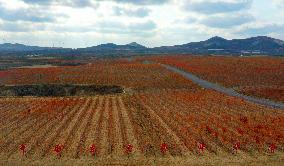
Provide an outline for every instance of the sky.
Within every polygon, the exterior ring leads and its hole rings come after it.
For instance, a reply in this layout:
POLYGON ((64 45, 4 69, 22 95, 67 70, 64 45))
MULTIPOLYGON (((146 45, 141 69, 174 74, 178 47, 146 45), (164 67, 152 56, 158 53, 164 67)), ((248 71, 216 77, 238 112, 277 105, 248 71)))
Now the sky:
POLYGON ((252 37, 257 36, 268 36, 284 40, 284 0, 174 0, 0 0, 0 43, 19 43, 28 45, 49 46, 76 48, 92 46, 107 43, 126 44, 132 42, 136 42, 149 47, 183 44, 191 42, 205 40, 214 36, 219 36, 227 39, 252 37))

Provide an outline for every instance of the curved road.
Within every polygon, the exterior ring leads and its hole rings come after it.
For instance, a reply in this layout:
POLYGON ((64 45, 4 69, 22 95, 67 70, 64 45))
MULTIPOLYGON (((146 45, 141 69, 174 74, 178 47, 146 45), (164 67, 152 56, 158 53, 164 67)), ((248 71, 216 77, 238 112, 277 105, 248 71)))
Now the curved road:
MULTIPOLYGON (((279 102, 269 101, 271 100, 257 98, 255 97, 247 96, 243 94, 241 94, 230 88, 228 88, 212 83, 202 79, 188 72, 186 72, 170 65, 160 64, 169 70, 178 73, 182 75, 186 78, 189 79, 195 83, 199 84, 200 86, 204 88, 213 89, 224 94, 232 96, 241 98, 251 102, 266 106, 279 109, 284 109, 284 104, 279 102)), ((149 61, 145 62, 148 63, 149 63, 149 61)))

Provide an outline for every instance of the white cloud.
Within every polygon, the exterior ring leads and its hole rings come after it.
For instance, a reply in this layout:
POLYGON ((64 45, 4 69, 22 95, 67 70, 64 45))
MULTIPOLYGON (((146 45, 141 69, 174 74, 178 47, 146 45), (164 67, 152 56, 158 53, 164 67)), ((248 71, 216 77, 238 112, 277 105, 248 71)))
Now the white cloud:
POLYGON ((185 10, 190 11, 191 11, 203 14, 210 14, 225 13, 229 13, 242 10, 249 9, 252 3, 252 0, 184 0, 184 1, 183 5, 185 10))
POLYGON ((283 9, 284 5, 284 0, 272 0, 273 3, 279 7, 283 9))
POLYGON ((50 6, 54 5, 61 6, 68 6, 78 8, 90 7, 97 8, 98 6, 98 2, 97 4, 95 0, 22 0, 22 2, 23 2, 30 5, 39 6, 50 6))
MULTIPOLYGON (((126 3, 138 5, 160 5, 168 2, 171 0, 112 0, 112 1, 120 3, 126 3)), ((100 0, 103 1, 109 1, 107 0, 100 0)))
POLYGON ((131 8, 130 9, 128 8, 123 7, 115 6, 113 9, 114 14, 118 16, 122 16, 137 17, 145 17, 149 15, 150 11, 149 9, 144 7, 140 7, 135 9, 131 8))
POLYGON ((284 0, 272 0, 272 2, 265 0, 156 0, 69 0, 0 0, 0 39, 5 37, 5 42, 20 42, 24 44, 41 45, 50 45, 54 43, 68 47, 82 47, 105 43, 114 42, 119 44, 123 44, 135 41, 150 47, 165 45, 181 44, 193 41, 200 41, 216 35, 228 38, 233 38, 248 37, 258 35, 270 35, 284 39, 283 21, 284 7, 284 0))
POLYGON ((230 28, 244 24, 254 21, 254 17, 247 13, 237 13, 233 15, 225 15, 223 14, 219 15, 209 16, 200 21, 200 23, 205 25, 209 27, 218 28, 223 28, 227 29, 230 28))

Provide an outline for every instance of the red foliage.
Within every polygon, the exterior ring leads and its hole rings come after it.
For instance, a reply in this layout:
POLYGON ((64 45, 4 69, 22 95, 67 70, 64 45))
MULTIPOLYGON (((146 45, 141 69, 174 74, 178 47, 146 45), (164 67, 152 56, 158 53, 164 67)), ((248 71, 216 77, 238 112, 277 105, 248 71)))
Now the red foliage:
POLYGON ((240 150, 240 144, 241 146, 240 142, 236 142, 233 147, 236 151, 239 150, 240 150))
POLYGON ((244 116, 242 116, 241 118, 240 116, 240 121, 245 124, 249 123, 248 122, 248 118, 244 116))
POLYGON ((260 142, 260 138, 257 136, 255 136, 254 139, 257 144, 258 144, 262 143, 260 142))
POLYGON ((133 145, 131 144, 129 144, 125 146, 125 150, 126 154, 128 154, 132 153, 133 149, 133 145))
POLYGON ((92 156, 93 155, 94 157, 95 153, 96 155, 97 149, 95 144, 92 144, 89 149, 89 150, 92 156))
POLYGON ((277 147, 276 144, 272 143, 269 145, 269 146, 268 150, 272 153, 274 153, 277 147))
POLYGON ((54 147, 54 151, 57 155, 61 156, 62 151, 64 147, 62 144, 58 144, 54 147))
POLYGON ((217 138, 219 134, 217 133, 219 132, 213 132, 213 136, 217 138))
POLYGON ((228 87, 235 88, 239 91, 246 94, 270 99, 278 101, 284 101, 283 93, 284 93, 283 81, 284 75, 283 58, 259 57, 242 58, 238 57, 214 57, 178 56, 168 56, 166 57, 155 57, 151 59, 152 61, 156 61, 162 63, 174 66, 190 72, 197 75, 202 78, 209 81, 218 83, 228 87))
POLYGON ((209 134, 213 133, 213 129, 211 127, 207 126, 206 125, 206 130, 209 134))
POLYGON ((237 132, 241 135, 245 134, 244 133, 244 132, 241 128, 237 128, 237 132))
POLYGON ((160 150, 162 154, 165 154, 168 150, 168 144, 164 143, 163 142, 160 146, 160 150))
POLYGON ((20 151, 21 149, 23 156, 25 153, 26 145, 25 144, 21 144, 19 147, 20 151))
POLYGON ((9 69, 5 75, 0 72, 0 78, 3 78, 4 84, 22 85, 31 84, 43 84, 41 83, 50 84, 87 84, 110 85, 117 85, 126 87, 130 87, 135 89, 154 88, 160 89, 165 88, 174 88, 178 87, 182 88, 187 87, 194 87, 194 84, 180 75, 169 71, 163 67, 157 64, 149 64, 147 65, 135 62, 127 63, 119 61, 100 63, 94 63, 89 65, 57 67, 47 68, 36 68, 14 69, 9 69))
POLYGON ((204 151, 206 147, 205 143, 198 143, 198 147, 199 151, 204 152, 204 151))
POLYGON ((226 133, 227 132, 227 128, 223 127, 222 128, 223 133, 226 133))

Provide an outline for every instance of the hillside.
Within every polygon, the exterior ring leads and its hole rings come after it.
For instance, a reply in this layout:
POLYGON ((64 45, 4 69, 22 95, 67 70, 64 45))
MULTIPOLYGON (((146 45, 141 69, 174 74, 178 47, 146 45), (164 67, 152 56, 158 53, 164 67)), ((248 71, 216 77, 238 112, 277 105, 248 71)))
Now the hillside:
POLYGON ((100 45, 83 48, 74 49, 68 48, 44 47, 32 46, 28 46, 20 44, 9 44, 11 43, 0 44, 0 50, 2 55, 5 54, 28 55, 32 54, 49 55, 59 54, 64 55, 75 55, 108 56, 125 56, 134 55, 157 54, 189 54, 206 55, 211 54, 220 55, 218 54, 228 55, 284 55, 284 41, 265 36, 261 36, 244 39, 235 39, 229 40, 216 36, 204 41, 196 42, 191 42, 186 44, 170 46, 165 46, 150 48, 148 48, 135 42, 123 45, 119 45, 112 43, 100 44, 100 45))

